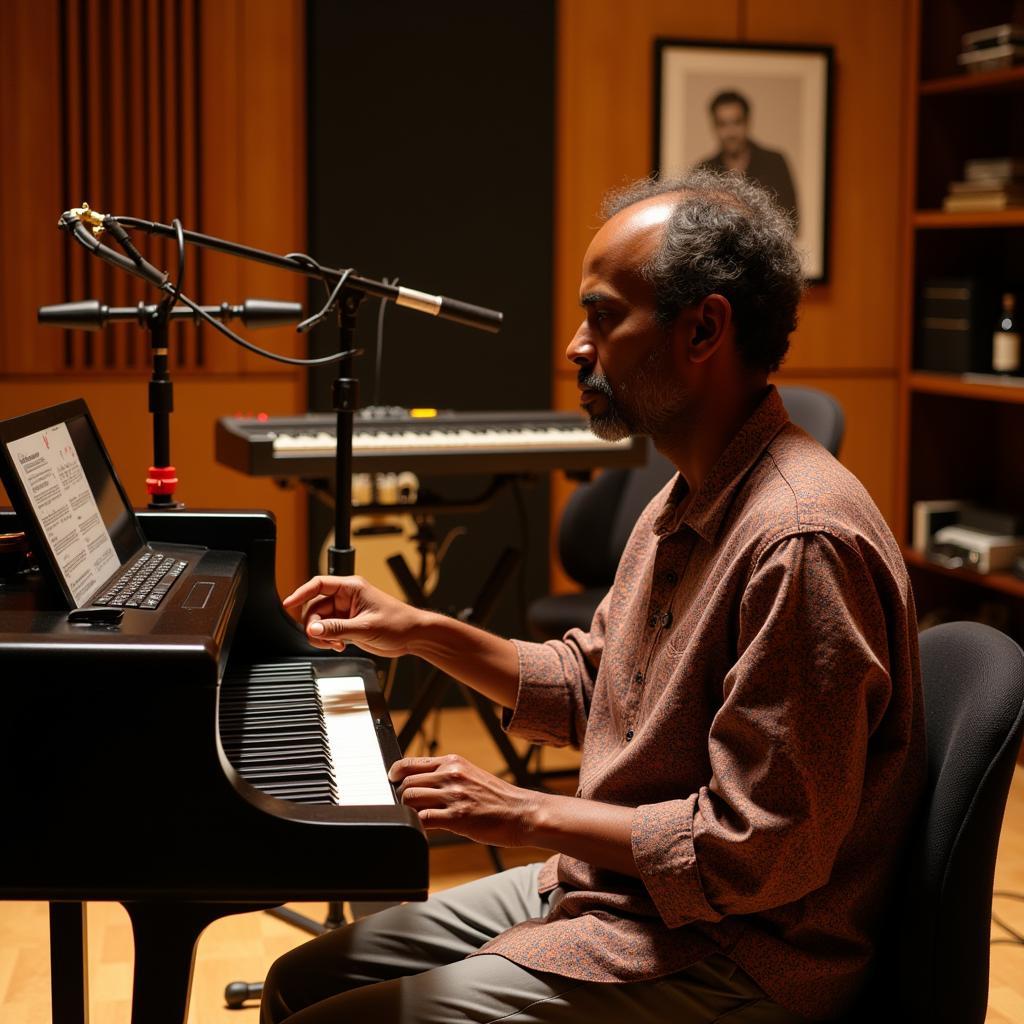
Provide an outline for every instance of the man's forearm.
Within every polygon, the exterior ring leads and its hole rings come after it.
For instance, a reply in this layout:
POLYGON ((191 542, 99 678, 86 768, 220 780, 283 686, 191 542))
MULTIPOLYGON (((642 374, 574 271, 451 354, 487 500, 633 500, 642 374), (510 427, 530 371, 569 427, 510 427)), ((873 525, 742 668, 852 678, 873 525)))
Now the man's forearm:
POLYGON ((425 613, 423 624, 417 630, 409 645, 410 653, 422 658, 454 678, 468 685, 502 707, 514 708, 519 682, 519 663, 517 651, 511 641, 498 637, 472 625, 435 613, 425 613))
POLYGON ((640 877, 632 852, 632 825, 634 809, 578 798, 546 793, 535 793, 536 801, 527 816, 522 836, 523 843, 556 851, 591 864, 634 877, 640 877))

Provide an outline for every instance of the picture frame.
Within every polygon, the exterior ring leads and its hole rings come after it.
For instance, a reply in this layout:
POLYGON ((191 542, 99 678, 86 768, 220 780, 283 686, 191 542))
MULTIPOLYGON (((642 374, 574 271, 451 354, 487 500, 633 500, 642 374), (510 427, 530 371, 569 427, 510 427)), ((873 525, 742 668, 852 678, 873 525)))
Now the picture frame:
POLYGON ((670 177, 701 166, 746 173, 768 187, 793 218, 808 284, 827 283, 829 270, 830 159, 833 50, 831 46, 757 44, 657 37, 655 41, 653 174, 670 177))

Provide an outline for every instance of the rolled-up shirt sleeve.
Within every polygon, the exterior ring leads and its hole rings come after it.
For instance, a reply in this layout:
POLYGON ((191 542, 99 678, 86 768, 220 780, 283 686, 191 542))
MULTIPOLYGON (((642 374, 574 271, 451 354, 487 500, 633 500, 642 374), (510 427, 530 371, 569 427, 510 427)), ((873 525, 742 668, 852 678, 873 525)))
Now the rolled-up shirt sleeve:
POLYGON ((528 740, 555 746, 580 746, 583 740, 596 678, 604 646, 607 609, 610 598, 607 594, 596 610, 589 632, 579 629, 569 630, 562 639, 538 644, 513 639, 519 658, 519 682, 514 709, 503 711, 503 726, 510 733, 528 740))
POLYGON ((828 882, 836 854, 858 813, 869 740, 891 695, 886 621, 877 583, 857 547, 823 533, 799 533, 774 542, 758 557, 740 605, 736 661, 722 683, 722 704, 713 721, 709 737, 710 779, 686 798, 639 806, 633 815, 632 844, 635 863, 658 912, 669 928, 787 905, 828 882))

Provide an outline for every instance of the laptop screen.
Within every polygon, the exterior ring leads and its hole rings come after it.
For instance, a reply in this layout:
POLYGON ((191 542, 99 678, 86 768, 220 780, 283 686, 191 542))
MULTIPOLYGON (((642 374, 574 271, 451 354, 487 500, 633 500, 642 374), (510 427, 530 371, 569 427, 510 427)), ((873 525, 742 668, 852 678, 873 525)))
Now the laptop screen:
POLYGON ((38 557, 45 559, 73 608, 82 606, 145 542, 84 401, 78 400, 0 423, 0 444, 4 483, 21 518, 31 529, 38 557))

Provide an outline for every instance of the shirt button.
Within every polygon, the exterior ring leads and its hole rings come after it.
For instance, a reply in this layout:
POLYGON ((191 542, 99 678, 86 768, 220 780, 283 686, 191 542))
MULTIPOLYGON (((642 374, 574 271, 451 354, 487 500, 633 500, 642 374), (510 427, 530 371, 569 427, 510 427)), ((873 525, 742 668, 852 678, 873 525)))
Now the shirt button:
POLYGON ((665 574, 665 579, 666 583, 674 586, 678 582, 678 578, 677 573, 673 570, 668 570, 665 574))
POLYGON ((627 742, 631 741, 634 736, 634 729, 628 729, 625 735, 625 738, 627 742))
POLYGON ((659 615, 657 611, 654 611, 650 616, 648 620, 648 628, 654 628, 658 625, 659 615))
POLYGON ((661 622, 663 627, 667 628, 671 625, 672 621, 672 611, 666 611, 662 617, 661 622))
POLYGON ((637 672, 634 677, 634 682, 639 685, 644 682, 644 674, 641 672, 637 672))

